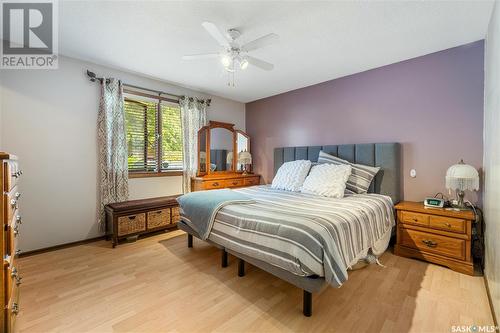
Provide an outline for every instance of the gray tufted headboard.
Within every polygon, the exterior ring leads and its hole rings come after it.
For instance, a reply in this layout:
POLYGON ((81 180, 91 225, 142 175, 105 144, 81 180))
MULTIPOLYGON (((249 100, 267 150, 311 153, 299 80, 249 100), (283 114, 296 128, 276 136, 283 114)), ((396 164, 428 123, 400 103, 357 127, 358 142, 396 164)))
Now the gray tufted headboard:
POLYGON ((274 174, 284 162, 296 160, 309 160, 313 162, 317 162, 320 150, 351 162, 372 166, 377 166, 381 168, 371 185, 369 193, 378 193, 390 196, 395 204, 401 200, 401 149, 399 143, 374 143, 372 144, 355 144, 337 145, 315 146, 292 147, 278 148, 274 148, 274 174))

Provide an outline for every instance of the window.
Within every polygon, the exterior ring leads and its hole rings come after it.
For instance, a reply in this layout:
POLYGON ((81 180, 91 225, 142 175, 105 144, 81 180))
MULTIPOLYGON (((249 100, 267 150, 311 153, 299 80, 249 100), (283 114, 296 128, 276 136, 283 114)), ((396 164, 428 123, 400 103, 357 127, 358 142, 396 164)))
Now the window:
POLYGON ((179 105, 161 100, 149 98, 144 98, 130 94, 126 94, 124 106, 125 113, 126 135, 128 150, 128 166, 130 175, 143 175, 163 175, 168 171, 182 170, 182 162, 183 158, 182 145, 182 134, 180 112, 179 105))

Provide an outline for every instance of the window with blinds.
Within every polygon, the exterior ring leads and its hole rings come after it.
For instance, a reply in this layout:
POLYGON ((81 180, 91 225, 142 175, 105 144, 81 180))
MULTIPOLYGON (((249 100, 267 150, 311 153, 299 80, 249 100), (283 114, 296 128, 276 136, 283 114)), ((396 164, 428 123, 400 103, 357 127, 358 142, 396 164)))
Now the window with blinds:
POLYGON ((182 170, 182 162, 183 158, 182 147, 182 131, 179 105, 159 100, 144 99, 136 98, 132 95, 128 93, 124 105, 127 143, 128 147, 128 165, 130 173, 159 173, 174 170, 182 170))

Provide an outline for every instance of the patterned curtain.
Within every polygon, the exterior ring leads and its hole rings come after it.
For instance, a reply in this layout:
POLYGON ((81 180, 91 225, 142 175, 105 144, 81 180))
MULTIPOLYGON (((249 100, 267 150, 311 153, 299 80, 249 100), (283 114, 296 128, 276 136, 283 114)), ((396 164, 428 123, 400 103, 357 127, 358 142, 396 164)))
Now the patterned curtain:
POLYGON ((183 96, 180 100, 182 125, 183 143, 183 190, 185 194, 191 191, 191 177, 196 176, 197 169, 198 131, 207 124, 207 113, 206 109, 209 104, 209 100, 200 100, 200 99, 183 96))
POLYGON ((99 176, 98 221, 102 231, 105 225, 105 219, 104 208, 106 204, 128 200, 128 153, 125 124, 123 91, 121 81, 116 79, 102 79, 101 92, 97 126, 98 130, 98 168, 99 176))

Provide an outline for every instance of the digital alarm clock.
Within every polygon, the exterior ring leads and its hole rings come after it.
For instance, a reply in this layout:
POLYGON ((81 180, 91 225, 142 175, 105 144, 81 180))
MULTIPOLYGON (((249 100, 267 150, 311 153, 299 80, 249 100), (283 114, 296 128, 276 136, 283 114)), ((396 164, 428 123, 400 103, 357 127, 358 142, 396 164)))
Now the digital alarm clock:
POLYGON ((434 198, 425 198, 424 202, 424 206, 427 207, 439 208, 443 208, 445 203, 445 201, 444 199, 434 198))

